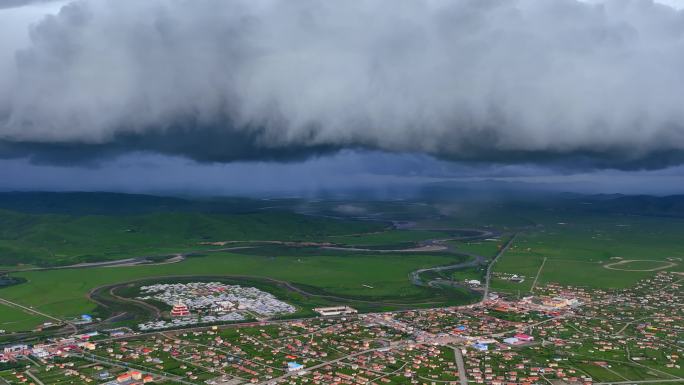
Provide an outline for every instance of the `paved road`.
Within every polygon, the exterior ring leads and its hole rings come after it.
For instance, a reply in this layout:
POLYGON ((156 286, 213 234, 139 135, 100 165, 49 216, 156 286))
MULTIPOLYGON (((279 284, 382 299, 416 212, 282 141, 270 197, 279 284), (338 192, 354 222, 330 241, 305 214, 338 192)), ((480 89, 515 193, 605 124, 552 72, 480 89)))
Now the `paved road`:
POLYGON ((433 280, 426 283, 420 278, 421 274, 432 271, 435 272, 441 271, 463 269, 463 268, 474 267, 484 264, 486 260, 486 258, 482 256, 472 254, 468 254, 475 257, 476 259, 456 264, 429 268, 425 268, 413 271, 409 275, 410 280, 414 285, 421 286, 431 286, 431 284, 438 280, 433 280))
POLYGON ((547 260, 547 257, 544 257, 542 263, 539 268, 531 287, 530 292, 533 292, 535 288, 542 271, 545 264, 547 260))
POLYGON ((25 373, 39 385, 46 385, 37 377, 29 370, 25 373))
POLYGON ((462 353, 460 348, 454 346, 450 346, 454 352, 455 360, 456 364, 458 368, 460 385, 468 385, 467 375, 462 353))
POLYGON ((518 234, 519 233, 514 233, 511 237, 501 249, 497 254, 490 264, 488 265, 486 274, 485 279, 485 283, 482 301, 486 300, 488 298, 491 279, 492 268, 500 257, 507 251, 514 241, 518 234))
POLYGON ((51 320, 56 321, 61 324, 68 326, 73 333, 76 333, 77 327, 72 323, 56 317, 42 312, 31 307, 29 307, 1 298, 0 299, 0 304, 3 304, 7 306, 20 308, 21 309, 32 314, 41 316, 51 320))

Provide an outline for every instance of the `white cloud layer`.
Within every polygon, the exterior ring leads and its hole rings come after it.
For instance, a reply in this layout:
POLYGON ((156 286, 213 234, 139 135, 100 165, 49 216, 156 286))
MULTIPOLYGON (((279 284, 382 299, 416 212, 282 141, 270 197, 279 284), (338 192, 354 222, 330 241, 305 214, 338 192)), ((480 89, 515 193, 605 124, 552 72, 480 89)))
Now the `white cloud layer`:
MULTIPOLYGON (((322 145, 377 148, 392 151, 424 152, 459 158, 488 153, 537 153, 616 152, 629 159, 669 150, 684 150, 684 11, 647 0, 455 0, 341 1, 289 0, 81 0, 31 26, 30 41, 0 39, 0 52, 18 52, 0 57, 0 138, 5 141, 99 143, 114 141, 119 134, 159 132, 189 117, 204 125, 242 133, 257 132, 259 145, 265 148, 322 145)), ((669 0, 670 5, 681 5, 681 1, 669 0)))

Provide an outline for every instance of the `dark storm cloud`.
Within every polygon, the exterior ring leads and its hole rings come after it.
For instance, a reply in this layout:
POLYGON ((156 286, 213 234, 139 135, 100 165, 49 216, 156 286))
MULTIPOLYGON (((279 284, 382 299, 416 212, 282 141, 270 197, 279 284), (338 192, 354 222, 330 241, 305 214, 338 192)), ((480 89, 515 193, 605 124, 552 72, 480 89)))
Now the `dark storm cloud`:
POLYGON ((31 45, 16 54, 16 68, 0 84, 10 84, 0 91, 0 152, 6 157, 30 154, 43 161, 113 155, 134 150, 184 155, 202 161, 227 161, 257 159, 296 159, 349 147, 432 154, 446 159, 505 162, 556 162, 590 167, 653 168, 682 163, 684 137, 684 13, 648 0, 609 0, 596 5, 570 0, 422 0, 329 2, 309 0, 238 0, 227 2, 205 0, 92 0, 75 2, 31 28, 31 45))
POLYGON ((684 194, 684 166, 654 171, 633 171, 597 170, 581 173, 559 175, 556 171, 539 166, 511 165, 477 165, 440 161, 428 156, 417 154, 393 154, 344 150, 330 156, 313 158, 294 163, 268 163, 260 161, 202 164, 187 159, 154 154, 129 153, 115 159, 103 160, 95 167, 77 167, 49 164, 35 164, 24 159, 0 160, 0 191, 29 190, 68 191, 109 191, 162 194, 239 195, 277 197, 287 196, 392 199, 417 197, 423 191, 434 191, 434 187, 443 188, 453 198, 456 193, 480 197, 491 197, 506 191, 571 191, 589 193, 684 194))
POLYGON ((129 152, 151 152, 169 155, 181 155, 200 162, 225 162, 259 160, 292 162, 305 160, 310 157, 336 153, 340 148, 330 145, 310 145, 296 144, 271 148, 263 146, 260 139, 260 130, 236 131, 221 127, 192 124, 170 126, 163 131, 152 130, 139 133, 117 133, 110 140, 95 143, 63 141, 56 142, 20 141, 0 141, 0 158, 8 159, 29 157, 32 162, 42 164, 57 164, 68 165, 89 164, 94 165, 103 161, 123 155, 129 152))

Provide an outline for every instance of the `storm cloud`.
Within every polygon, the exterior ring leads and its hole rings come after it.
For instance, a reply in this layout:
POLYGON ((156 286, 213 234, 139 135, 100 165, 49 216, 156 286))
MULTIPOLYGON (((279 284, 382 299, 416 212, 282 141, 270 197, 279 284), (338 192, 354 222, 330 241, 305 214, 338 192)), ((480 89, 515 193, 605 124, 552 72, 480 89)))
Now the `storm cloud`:
POLYGON ((48 161, 71 157, 75 160, 134 151, 148 151, 218 162, 258 159, 296 159, 346 148, 433 154, 444 159, 507 162, 545 162, 551 159, 583 159, 595 167, 655 168, 682 163, 684 147, 684 12, 647 0, 613 0, 586 2, 571 0, 399 0, 395 1, 235 0, 83 0, 70 3, 31 27, 29 44, 15 53, 0 78, 0 157, 15 157, 30 154, 48 161))

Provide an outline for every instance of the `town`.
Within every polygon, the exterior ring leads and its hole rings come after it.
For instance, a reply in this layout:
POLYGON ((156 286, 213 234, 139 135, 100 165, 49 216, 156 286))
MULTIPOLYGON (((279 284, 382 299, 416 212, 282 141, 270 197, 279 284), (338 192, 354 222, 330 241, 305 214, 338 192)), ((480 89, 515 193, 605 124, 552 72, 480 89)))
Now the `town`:
POLYGON ((237 321, 249 319, 261 319, 278 315, 294 313, 296 311, 295 307, 279 300, 273 295, 252 287, 242 287, 238 285, 227 285, 216 282, 189 282, 191 283, 161 284, 141 287, 139 300, 155 300, 173 307, 169 313, 174 320, 168 321, 162 320, 137 325, 143 331, 226 321, 237 321))
MULTIPOLYGON (((684 383, 682 364, 684 353, 684 278, 681 274, 662 272, 626 290, 595 290, 550 284, 536 288, 534 295, 517 298, 490 293, 487 299, 472 305, 419 310, 358 314, 349 306, 316 310, 325 316, 305 319, 267 319, 244 321, 237 319, 208 326, 172 325, 170 329, 150 331, 142 324, 138 331, 128 329, 93 332, 36 343, 7 345, 0 356, 0 384, 116 384, 129 385, 147 383, 176 384, 238 384, 251 383, 263 385, 351 384, 479 384, 496 385, 569 384, 586 385, 642 383, 643 384, 684 383)), ((292 311, 290 306, 259 290, 215 283, 155 284, 141 288, 141 298, 152 297, 173 306, 174 319, 184 319, 194 312, 232 312, 234 308, 264 315, 292 311), (216 309, 221 302, 230 302, 227 309, 216 309)))

